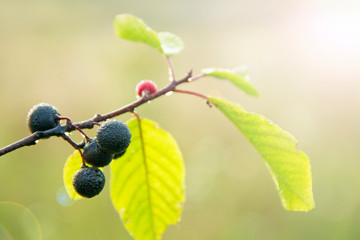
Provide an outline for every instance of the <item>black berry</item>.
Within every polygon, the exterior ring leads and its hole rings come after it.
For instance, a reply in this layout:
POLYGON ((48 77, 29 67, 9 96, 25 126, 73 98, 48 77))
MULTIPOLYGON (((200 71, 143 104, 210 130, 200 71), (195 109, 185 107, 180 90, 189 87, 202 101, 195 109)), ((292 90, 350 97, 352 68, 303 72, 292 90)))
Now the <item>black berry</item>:
POLYGON ((85 162, 95 167, 103 167, 107 165, 112 161, 113 155, 113 154, 101 150, 97 142, 96 138, 89 142, 87 143, 84 148, 83 154, 85 162))
POLYGON ((87 166, 83 167, 78 171, 74 174, 72 181, 75 191, 80 195, 87 198, 91 198, 99 194, 102 190, 104 186, 105 182, 105 177, 102 171, 99 169, 95 167, 85 167, 87 166))
POLYGON ((96 137, 99 145, 102 150, 106 152, 113 153, 120 153, 126 150, 129 145, 131 141, 131 134, 129 129, 125 123, 121 121, 117 120, 108 120, 100 126, 97 132, 96 137))
POLYGON ((58 113, 56 108, 46 103, 41 103, 32 107, 30 111, 28 113, 27 120, 27 124, 29 128, 32 133, 38 131, 43 131, 56 127, 58 124, 58 113))

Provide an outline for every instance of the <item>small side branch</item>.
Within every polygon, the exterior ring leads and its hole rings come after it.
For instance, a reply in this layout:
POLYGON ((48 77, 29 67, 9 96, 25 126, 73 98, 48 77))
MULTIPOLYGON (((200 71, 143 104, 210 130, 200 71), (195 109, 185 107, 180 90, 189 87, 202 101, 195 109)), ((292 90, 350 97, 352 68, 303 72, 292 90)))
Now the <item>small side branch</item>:
POLYGON ((191 91, 185 90, 175 89, 174 92, 182 93, 196 96, 202 98, 206 100, 208 100, 207 96, 203 95, 203 94, 191 91))
POLYGON ((170 81, 172 82, 175 81, 175 73, 173 65, 171 60, 169 56, 166 56, 166 60, 168 64, 169 68, 170 81))
POLYGON ((197 80, 206 76, 205 74, 199 74, 199 75, 192 77, 189 79, 189 82, 197 80))
POLYGON ((85 166, 86 166, 85 159, 83 154, 81 150, 81 147, 83 147, 80 143, 80 145, 75 143, 75 142, 71 140, 68 136, 64 134, 63 136, 62 134, 62 138, 66 141, 77 150, 78 150, 79 153, 82 159, 82 167, 85 166))

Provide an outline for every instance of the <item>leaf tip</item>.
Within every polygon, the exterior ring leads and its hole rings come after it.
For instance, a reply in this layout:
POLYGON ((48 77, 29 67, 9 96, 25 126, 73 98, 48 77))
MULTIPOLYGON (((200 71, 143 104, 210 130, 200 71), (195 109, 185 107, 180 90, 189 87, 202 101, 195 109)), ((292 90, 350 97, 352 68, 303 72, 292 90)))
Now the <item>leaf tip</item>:
POLYGON ((161 45, 161 47, 165 56, 170 57, 178 53, 183 50, 184 46, 184 44, 181 38, 174 34, 169 32, 158 32, 157 35, 160 41, 161 45))

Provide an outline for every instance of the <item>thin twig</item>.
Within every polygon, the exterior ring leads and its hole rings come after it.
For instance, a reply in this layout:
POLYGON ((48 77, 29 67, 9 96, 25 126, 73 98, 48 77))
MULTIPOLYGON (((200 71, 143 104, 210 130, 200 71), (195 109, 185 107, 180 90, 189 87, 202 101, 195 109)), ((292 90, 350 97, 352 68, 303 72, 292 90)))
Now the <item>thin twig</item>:
POLYGON ((91 140, 91 138, 86 135, 84 131, 82 131, 82 129, 72 123, 71 119, 67 117, 59 117, 60 120, 65 120, 67 121, 67 125, 70 125, 68 126, 73 127, 81 133, 85 138, 87 142, 90 142, 91 140))
POLYGON ((170 81, 172 82, 175 81, 176 77, 175 79, 175 73, 173 65, 171 60, 169 56, 166 56, 166 60, 168 64, 169 68, 170 81))
POLYGON ((80 146, 74 142, 71 138, 64 134, 65 135, 60 136, 72 146, 76 149, 80 149, 80 146))
POLYGON ((207 96, 203 95, 203 94, 191 91, 185 90, 176 89, 172 92, 175 92, 187 94, 196 96, 202 98, 206 100, 208 100, 207 96))
POLYGON ((205 74, 199 74, 199 75, 189 78, 188 81, 191 82, 197 80, 206 76, 205 74))

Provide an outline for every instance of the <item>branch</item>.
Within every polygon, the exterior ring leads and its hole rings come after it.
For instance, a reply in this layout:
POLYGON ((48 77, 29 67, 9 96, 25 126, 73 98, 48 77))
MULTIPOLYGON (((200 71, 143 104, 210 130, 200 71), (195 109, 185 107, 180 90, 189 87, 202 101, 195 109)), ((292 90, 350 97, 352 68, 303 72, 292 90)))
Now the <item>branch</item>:
POLYGON ((190 72, 183 78, 179 80, 174 80, 170 82, 167 86, 160 90, 152 94, 147 96, 145 95, 137 100, 123 107, 111 112, 101 115, 97 114, 92 118, 81 122, 68 124, 64 125, 59 125, 55 128, 44 131, 38 131, 24 138, 1 149, 0 150, 0 156, 15 150, 22 147, 28 146, 35 145, 39 139, 43 139, 48 138, 52 136, 58 136, 64 138, 65 133, 70 132, 81 129, 89 129, 93 128, 94 124, 101 122, 128 112, 133 112, 136 108, 149 101, 157 98, 169 92, 176 91, 186 93, 183 91, 175 89, 179 85, 185 83, 189 83, 192 76, 192 71, 188 71, 190 72))

